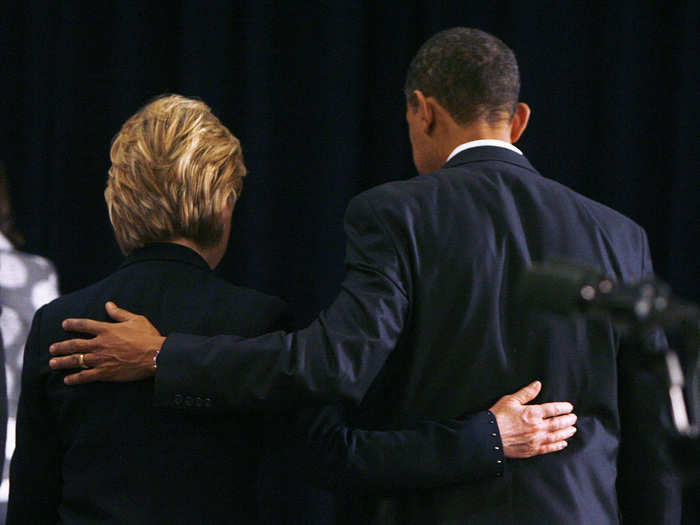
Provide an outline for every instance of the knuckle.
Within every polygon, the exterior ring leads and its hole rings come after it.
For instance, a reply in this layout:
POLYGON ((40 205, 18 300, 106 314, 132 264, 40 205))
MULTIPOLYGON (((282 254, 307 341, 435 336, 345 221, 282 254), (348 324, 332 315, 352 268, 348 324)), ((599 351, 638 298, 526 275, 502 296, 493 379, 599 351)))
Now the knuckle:
POLYGON ((527 407, 522 411, 521 415, 521 419, 525 422, 529 424, 536 420, 537 419, 532 408, 534 407, 527 407))
POLYGON ((561 420, 563 419, 559 417, 557 418, 553 418, 548 424, 548 429, 551 431, 555 431, 567 426, 567 424, 565 420, 561 420))
POLYGON ((529 436, 529 440, 528 441, 527 446, 531 448, 535 448, 539 446, 543 441, 543 436, 545 435, 541 432, 534 432, 529 436))
POLYGON ((542 420, 542 413, 539 407, 534 407, 528 407, 526 414, 526 421, 529 423, 533 423, 542 420))

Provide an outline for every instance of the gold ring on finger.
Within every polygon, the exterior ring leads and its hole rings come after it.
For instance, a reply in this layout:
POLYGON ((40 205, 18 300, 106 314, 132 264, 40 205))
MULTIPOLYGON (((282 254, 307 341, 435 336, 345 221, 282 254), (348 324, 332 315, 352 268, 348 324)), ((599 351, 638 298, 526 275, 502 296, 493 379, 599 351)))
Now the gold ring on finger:
POLYGON ((80 368, 85 369, 91 368, 86 364, 85 359, 85 354, 79 354, 78 356, 79 360, 78 363, 80 368))

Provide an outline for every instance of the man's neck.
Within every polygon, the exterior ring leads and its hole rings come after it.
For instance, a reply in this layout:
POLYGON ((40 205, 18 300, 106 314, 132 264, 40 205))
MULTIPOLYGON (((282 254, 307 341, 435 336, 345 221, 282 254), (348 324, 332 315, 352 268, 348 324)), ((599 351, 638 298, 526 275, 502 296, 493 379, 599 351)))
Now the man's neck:
POLYGON ((472 122, 466 126, 461 126, 452 120, 444 128, 444 136, 440 142, 442 146, 440 153, 441 158, 446 162, 451 153, 458 147, 466 143, 481 140, 496 140, 510 144, 510 126, 508 122, 503 121, 496 124, 492 124, 484 120, 479 120, 472 122))
POLYGON ((467 142, 459 145, 453 149, 446 159, 445 163, 449 162, 452 158, 461 152, 470 148, 486 146, 498 147, 510 150, 518 154, 523 155, 522 151, 510 143, 508 142, 496 139, 478 139, 476 140, 467 142))

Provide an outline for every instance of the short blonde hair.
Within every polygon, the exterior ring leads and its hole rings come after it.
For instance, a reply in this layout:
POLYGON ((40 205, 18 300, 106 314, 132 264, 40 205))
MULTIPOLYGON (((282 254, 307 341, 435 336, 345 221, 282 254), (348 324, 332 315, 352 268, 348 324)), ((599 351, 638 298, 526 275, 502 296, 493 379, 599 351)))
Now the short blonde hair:
POLYGON ((180 237, 191 240, 206 249, 219 243, 224 230, 221 215, 229 198, 236 200, 240 195, 246 170, 239 141, 211 112, 210 108, 203 102, 178 95, 167 95, 152 101, 125 122, 112 144, 110 153, 111 163, 105 197, 116 238, 123 253, 127 255, 137 248, 152 242, 161 242, 180 237))

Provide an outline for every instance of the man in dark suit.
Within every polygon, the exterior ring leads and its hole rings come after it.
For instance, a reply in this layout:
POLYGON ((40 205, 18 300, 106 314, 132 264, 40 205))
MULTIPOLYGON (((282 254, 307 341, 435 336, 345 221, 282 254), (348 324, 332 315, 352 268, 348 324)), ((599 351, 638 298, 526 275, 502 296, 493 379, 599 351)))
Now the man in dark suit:
MULTIPOLYGON (((175 414, 152 406, 153 381, 146 379, 130 384, 98 383, 74 390, 64 385, 62 375, 50 370, 48 346, 67 337, 60 324, 66 316, 88 316, 105 319, 104 304, 110 298, 147 315, 164 334, 179 329, 202 335, 225 333, 249 338, 288 327, 286 306, 278 299, 224 282, 212 271, 226 251, 234 206, 245 174, 240 144, 202 102, 173 95, 156 99, 127 120, 110 149, 112 165, 105 195, 117 241, 128 258, 116 272, 96 284, 53 301, 37 311, 26 347, 17 430, 17 447, 12 462, 8 524, 103 523, 126 524, 216 524, 297 523, 298 504, 286 494, 269 495, 280 469, 265 470, 258 495, 257 477, 266 427, 281 435, 314 465, 318 483, 328 486, 372 480, 379 487, 436 486, 496 475, 497 467, 491 452, 472 444, 472 433, 481 426, 482 414, 442 423, 414 420, 400 432, 369 432, 348 428, 338 407, 306 408, 286 425, 259 417, 217 413, 210 395, 183 395, 176 398, 183 409, 175 414)), ((550 439, 523 438, 522 443, 539 448, 531 453, 559 449, 574 416, 569 414, 550 439)), ((533 388, 505 398, 499 404, 527 401, 538 392, 533 388)), ((307 514, 319 523, 332 519, 315 511, 307 514)), ((569 413, 571 406, 533 407, 569 413)), ((89 366, 84 356, 79 363, 82 368, 89 366)))
MULTIPOLYGON (((87 353, 95 369, 67 376, 69 385, 96 380, 128 380, 134 375, 127 369, 111 370, 117 356, 144 373, 152 373, 149 364, 157 355, 155 399, 161 406, 178 406, 181 395, 208 395, 215 407, 275 407, 292 397, 353 400, 359 404, 355 420, 364 425, 393 425, 408 417, 450 417, 487 408, 503 389, 516 388, 535 376, 543 379, 545 399, 571 399, 580 415, 577 436, 564 451, 531 459, 503 461, 497 476, 477 482, 431 490, 397 492, 379 497, 367 494, 351 499, 365 503, 354 522, 382 521, 403 524, 619 524, 617 489, 619 447, 634 443, 634 429, 621 427, 619 404, 628 407, 627 392, 618 381, 619 335, 609 322, 589 322, 517 310, 514 293, 519 276, 534 262, 556 256, 594 267, 622 281, 637 281, 653 274, 645 232, 630 219, 553 181, 542 177, 515 146, 529 119, 530 109, 518 101, 519 75, 514 54, 499 39, 478 30, 457 28, 438 33, 422 46, 411 63, 406 80, 407 118, 414 160, 421 176, 379 186, 353 198, 346 213, 347 273, 339 296, 308 328, 290 334, 276 333, 250 340, 222 336, 210 338, 173 334, 163 339, 144 319, 113 308, 114 317, 127 322, 112 324, 70 319, 69 328, 98 335, 93 341, 74 341, 53 347, 54 355, 87 353)), ((674 491, 646 492, 643 478, 637 485, 650 511, 633 523, 674 523, 674 491)), ((507 427, 485 419, 479 441, 497 452, 507 445, 507 427)), ((76 354, 54 359, 55 368, 75 368, 76 354)), ((664 468, 652 447, 638 461, 664 468)))

